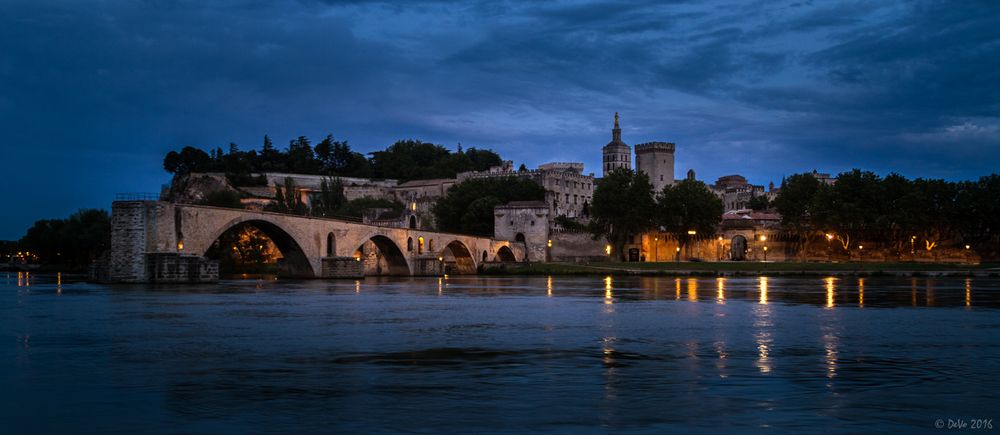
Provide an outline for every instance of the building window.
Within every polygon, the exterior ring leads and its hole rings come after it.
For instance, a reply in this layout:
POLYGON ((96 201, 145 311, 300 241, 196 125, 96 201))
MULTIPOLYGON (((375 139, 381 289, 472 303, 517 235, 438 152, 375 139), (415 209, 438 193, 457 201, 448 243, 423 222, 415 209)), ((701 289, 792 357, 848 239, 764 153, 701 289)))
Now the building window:
POLYGON ((569 195, 567 192, 565 195, 565 200, 568 204, 569 200, 569 195))
POLYGON ((408 252, 412 252, 413 248, 413 241, 412 237, 411 237, 407 239, 407 250, 408 252))
POLYGON ((531 226, 534 226, 535 225, 535 221, 533 220, 531 220, 530 223, 531 226))
POLYGON ((423 254, 424 248, 424 244, 425 242, 423 237, 418 237, 418 244, 417 248, 418 250, 418 254, 423 254))

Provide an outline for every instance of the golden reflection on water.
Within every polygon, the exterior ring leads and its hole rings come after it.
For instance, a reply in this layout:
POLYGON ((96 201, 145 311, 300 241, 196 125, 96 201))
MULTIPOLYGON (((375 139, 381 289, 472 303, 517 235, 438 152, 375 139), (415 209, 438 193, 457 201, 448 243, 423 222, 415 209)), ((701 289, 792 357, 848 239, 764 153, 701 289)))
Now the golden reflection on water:
POLYGON ((61 294, 62 289, 61 286, 61 272, 58 272, 57 275, 57 294, 61 294))
POLYGON ((838 342, 837 335, 831 331, 827 331, 823 336, 825 352, 826 376, 832 380, 837 375, 838 342))
POLYGON ((615 337, 610 336, 603 339, 602 354, 602 359, 605 369, 604 373, 605 379, 605 400, 613 401, 617 399, 617 380, 615 351, 614 347, 615 337))
POLYGON ((720 304, 725 304, 725 278, 719 277, 717 280, 717 297, 716 302, 720 304))
POLYGON ((858 286, 859 298, 858 302, 860 308, 864 306, 864 278, 859 278, 858 281, 858 286))
POLYGON ((967 307, 971 307, 971 278, 966 278, 965 281, 965 306, 967 307))
POLYGON ((547 279, 546 287, 547 291, 547 297, 552 297, 553 293, 553 280, 551 276, 548 276, 547 279))
POLYGON ((355 293, 359 295, 360 291, 361 284, 360 280, 356 280, 355 283, 355 293))
POLYGON ((759 284, 760 296, 759 303, 766 305, 768 302, 768 277, 759 277, 759 284))
POLYGON ((604 303, 609 305, 613 303, 612 284, 612 276, 608 276, 604 278, 605 284, 605 290, 604 303))
POLYGON ((828 277, 824 279, 826 286, 826 308, 833 308, 835 305, 835 277, 828 277))
POLYGON ((759 328, 755 335, 755 339, 758 350, 758 357, 755 365, 757 366, 761 373, 770 373, 772 369, 772 362, 770 358, 770 351, 773 340, 769 329, 771 325, 769 318, 770 312, 770 307, 762 307, 757 310, 769 310, 763 314, 757 313, 763 316, 755 322, 755 327, 759 328))
POLYGON ((718 369, 720 378, 727 378, 728 374, 725 369, 727 368, 727 360, 729 355, 725 348, 725 342, 720 340, 714 343, 714 349, 718 357, 715 363, 717 369, 718 369))
POLYGON ((443 294, 443 278, 439 278, 438 281, 438 294, 439 296, 443 294))
POLYGON ((696 302, 698 298, 697 289, 697 283, 698 285, 697 279, 693 278, 687 278, 687 287, 688 297, 689 301, 693 301, 696 302))
POLYGON ((17 287, 31 287, 30 278, 30 272, 25 271, 23 272, 19 271, 17 274, 17 287))

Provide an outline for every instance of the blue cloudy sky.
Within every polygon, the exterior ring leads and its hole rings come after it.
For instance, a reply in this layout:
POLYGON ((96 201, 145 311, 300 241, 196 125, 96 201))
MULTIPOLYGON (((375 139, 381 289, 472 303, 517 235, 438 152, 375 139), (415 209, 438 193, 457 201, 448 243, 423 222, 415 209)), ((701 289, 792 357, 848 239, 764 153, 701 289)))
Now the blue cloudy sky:
POLYGON ((693 167, 703 181, 738 172, 761 184, 813 168, 834 173, 855 167, 912 176, 966 179, 997 171, 1000 160, 1000 1, 650 1, 646 2, 424 1, 409 2, 294 0, 164 1, 6 0, 0 3, 0 136, 6 208, 0 215, 0 238, 18 238, 34 219, 63 216, 80 207, 108 207, 115 192, 154 191, 169 180, 161 165, 163 153, 185 145, 258 147, 265 132, 281 145, 298 134, 318 138, 330 133, 364 152, 383 148, 399 138, 416 138, 449 146, 487 147, 529 167, 547 161, 584 161, 588 172, 600 172, 599 148, 609 140, 612 113, 621 112, 624 140, 631 144, 654 140, 676 141, 678 175, 693 167))

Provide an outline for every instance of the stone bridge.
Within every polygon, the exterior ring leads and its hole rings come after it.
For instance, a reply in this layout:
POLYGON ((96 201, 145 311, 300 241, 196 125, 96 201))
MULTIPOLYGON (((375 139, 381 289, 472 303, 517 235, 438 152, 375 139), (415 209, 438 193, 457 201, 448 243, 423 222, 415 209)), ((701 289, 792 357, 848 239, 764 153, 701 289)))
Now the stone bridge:
POLYGON ((367 275, 440 275, 446 273, 472 274, 484 262, 512 262, 524 259, 524 243, 409 228, 380 227, 350 221, 155 201, 115 201, 112 208, 112 249, 104 267, 106 280, 120 282, 210 281, 218 278, 218 263, 205 257, 223 233, 241 225, 251 225, 270 237, 282 254, 281 275, 301 278, 356 277, 367 275))

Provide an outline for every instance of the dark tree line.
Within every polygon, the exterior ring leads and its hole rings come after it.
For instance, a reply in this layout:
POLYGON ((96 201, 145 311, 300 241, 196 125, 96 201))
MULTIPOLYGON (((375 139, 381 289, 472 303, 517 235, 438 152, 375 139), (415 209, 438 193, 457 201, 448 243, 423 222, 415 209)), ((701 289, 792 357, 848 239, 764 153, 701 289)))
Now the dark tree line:
POLYGON ((110 216, 106 210, 96 209, 87 209, 76 212, 64 219, 46 219, 36 221, 17 243, 17 251, 23 253, 21 257, 30 262, 62 266, 69 270, 83 270, 98 256, 110 248, 111 230, 110 216))
POLYGON ((494 235, 494 207, 513 201, 545 201, 545 189, 530 179, 514 177, 502 177, 500 178, 472 179, 453 185, 444 197, 438 200, 432 210, 435 217, 437 228, 441 231, 490 236, 494 235))
POLYGON ((929 251, 945 245, 960 246, 969 245, 971 249, 995 245, 1000 231, 1000 175, 994 174, 975 181, 950 182, 942 180, 920 178, 911 180, 897 174, 890 174, 883 178, 872 172, 856 170, 840 174, 833 185, 823 184, 808 173, 794 175, 785 180, 772 205, 782 217, 785 230, 794 233, 803 244, 826 236, 845 250, 854 249, 862 243, 903 253, 912 249, 929 251))
POLYGON ((683 180, 674 185, 668 185, 660 192, 655 193, 646 173, 619 168, 604 178, 596 185, 592 203, 589 209, 591 215, 590 230, 597 237, 604 236, 613 248, 613 258, 625 260, 624 246, 635 236, 651 230, 658 230, 674 236, 682 247, 689 243, 693 236, 710 236, 715 233, 724 209, 722 201, 702 182, 690 179, 683 180))
POLYGON ((194 172, 225 172, 235 185, 261 185, 267 182, 259 174, 267 172, 279 172, 347 177, 397 179, 402 181, 437 178, 454 178, 458 172, 486 170, 491 166, 501 165, 500 156, 493 151, 470 148, 453 152, 439 145, 413 140, 398 141, 384 150, 370 153, 370 159, 361 153, 353 151, 346 141, 338 141, 330 135, 314 146, 305 135, 292 140, 285 150, 277 149, 269 137, 265 136, 261 150, 242 151, 232 142, 226 152, 220 147, 207 152, 189 145, 178 151, 171 151, 164 158, 164 170, 175 175, 182 175, 194 172))

